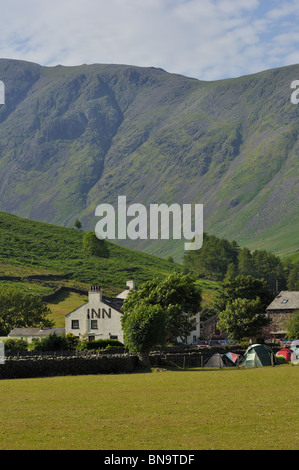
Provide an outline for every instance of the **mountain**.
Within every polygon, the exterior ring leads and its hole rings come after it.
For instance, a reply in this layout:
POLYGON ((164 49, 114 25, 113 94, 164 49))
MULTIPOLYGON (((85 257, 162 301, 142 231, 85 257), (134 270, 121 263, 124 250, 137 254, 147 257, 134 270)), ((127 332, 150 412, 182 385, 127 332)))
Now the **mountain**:
MULTIPOLYGON (((254 249, 265 249, 282 256, 291 255, 298 249, 299 213, 298 162, 299 146, 298 135, 299 129, 298 106, 291 103, 291 82, 299 77, 299 65, 278 68, 238 78, 206 82, 166 72, 161 69, 119 65, 94 65, 44 67, 33 63, 2 59, 0 63, 0 78, 5 86, 5 104, 0 106, 0 210, 31 219, 72 227, 78 217, 85 231, 94 229, 96 223, 95 208, 104 202, 117 206, 117 196, 126 195, 128 204, 139 203, 148 207, 150 203, 204 204, 204 231, 234 241, 254 249)), ((183 254, 183 240, 129 240, 121 242, 132 248, 163 256, 172 255, 180 261, 183 254)))

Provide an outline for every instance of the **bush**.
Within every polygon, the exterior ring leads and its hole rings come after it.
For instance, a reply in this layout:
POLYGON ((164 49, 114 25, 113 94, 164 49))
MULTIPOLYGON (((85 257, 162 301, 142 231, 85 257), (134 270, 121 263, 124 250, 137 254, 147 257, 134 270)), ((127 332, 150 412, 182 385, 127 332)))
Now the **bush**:
POLYGON ((76 350, 78 347, 80 341, 78 337, 71 333, 67 333, 65 337, 67 345, 67 349, 70 350, 76 350))
POLYGON ((83 341, 78 345, 78 349, 83 350, 81 349, 92 350, 105 349, 109 347, 121 347, 125 346, 119 341, 114 339, 98 339, 100 340, 88 341, 83 341))
POLYGON ((90 231, 83 235, 82 244, 83 242, 83 251, 88 254, 98 257, 103 258, 109 258, 109 249, 107 244, 105 240, 104 239, 102 240, 98 239, 94 232, 90 231))
POLYGON ((68 349, 68 345, 66 337, 63 335, 58 335, 55 333, 53 333, 45 337, 40 340, 33 340, 30 346, 31 351, 32 350, 41 351, 55 351, 66 350, 68 349))
POLYGON ((16 339, 10 338, 4 341, 3 340, 5 348, 5 352, 10 353, 21 351, 27 351, 28 349, 28 343, 26 340, 22 339, 16 339))

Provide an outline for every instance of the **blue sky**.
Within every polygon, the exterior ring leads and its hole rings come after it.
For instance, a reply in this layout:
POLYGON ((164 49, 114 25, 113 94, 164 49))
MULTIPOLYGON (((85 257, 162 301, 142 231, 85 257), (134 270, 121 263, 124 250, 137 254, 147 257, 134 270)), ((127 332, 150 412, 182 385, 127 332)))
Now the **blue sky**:
POLYGON ((214 80, 245 75, 272 68, 299 63, 299 0, 131 0, 39 0, 11 0, 1 7, 0 58, 22 59, 45 65, 75 65, 97 63, 110 63, 160 67, 170 72, 205 80, 214 80))

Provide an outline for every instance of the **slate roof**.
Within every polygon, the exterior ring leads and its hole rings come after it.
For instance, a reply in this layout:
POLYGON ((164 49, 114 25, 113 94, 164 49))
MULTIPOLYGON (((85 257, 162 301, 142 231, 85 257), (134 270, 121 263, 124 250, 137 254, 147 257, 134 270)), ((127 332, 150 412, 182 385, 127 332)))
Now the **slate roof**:
POLYGON ((121 313, 123 313, 121 309, 124 301, 124 299, 118 298, 110 298, 103 296, 102 298, 102 302, 120 312, 121 313))
POLYGON ((267 308, 266 310, 294 310, 299 309, 299 291, 281 291, 275 298, 267 308))
POLYGON ((65 328, 61 327, 57 327, 51 328, 43 327, 45 328, 41 329, 38 327, 33 327, 31 328, 15 328, 7 335, 10 337, 16 336, 18 337, 35 336, 44 337, 54 333, 57 335, 65 334, 65 328))

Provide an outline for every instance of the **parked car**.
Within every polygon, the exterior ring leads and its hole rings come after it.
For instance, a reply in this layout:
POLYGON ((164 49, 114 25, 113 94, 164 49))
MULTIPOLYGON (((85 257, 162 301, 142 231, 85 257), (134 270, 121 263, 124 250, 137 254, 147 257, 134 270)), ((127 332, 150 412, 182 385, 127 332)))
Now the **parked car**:
POLYGON ((192 343, 192 346, 208 346, 208 343, 206 341, 202 340, 198 340, 198 341, 192 343))
POLYGON ((227 344, 227 341, 225 340, 209 340, 208 343, 211 346, 221 346, 219 345, 227 344))

